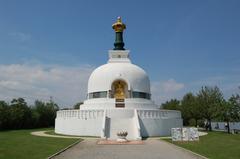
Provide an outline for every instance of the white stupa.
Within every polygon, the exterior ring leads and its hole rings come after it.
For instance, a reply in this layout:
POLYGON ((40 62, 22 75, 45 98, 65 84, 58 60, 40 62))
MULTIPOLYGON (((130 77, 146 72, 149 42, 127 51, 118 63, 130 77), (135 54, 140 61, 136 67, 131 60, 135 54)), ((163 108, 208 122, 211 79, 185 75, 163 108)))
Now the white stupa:
POLYGON ((129 50, 125 50, 122 36, 126 25, 122 23, 121 18, 118 18, 117 22, 112 25, 116 33, 116 39, 114 44, 115 48, 109 51, 109 58, 108 63, 96 68, 91 75, 88 82, 88 90, 87 98, 81 106, 80 104, 80 110, 61 110, 57 112, 57 116, 55 122, 55 132, 57 133, 69 135, 90 136, 97 136, 108 139, 117 139, 117 132, 128 131, 127 139, 132 140, 142 139, 142 137, 157 136, 165 136, 170 135, 172 127, 182 127, 182 123, 181 112, 172 110, 164 110, 157 107, 151 99, 150 82, 148 76, 144 70, 136 65, 132 64, 129 58, 129 50))

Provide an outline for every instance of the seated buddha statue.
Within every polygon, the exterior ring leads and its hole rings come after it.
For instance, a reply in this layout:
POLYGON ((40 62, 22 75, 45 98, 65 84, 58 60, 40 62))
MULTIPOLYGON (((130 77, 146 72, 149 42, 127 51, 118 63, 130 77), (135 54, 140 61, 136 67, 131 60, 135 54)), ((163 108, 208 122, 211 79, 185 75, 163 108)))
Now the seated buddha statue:
POLYGON ((123 83, 122 85, 119 81, 115 86, 115 91, 114 98, 121 99, 123 99, 125 96, 124 92, 124 88, 123 83))

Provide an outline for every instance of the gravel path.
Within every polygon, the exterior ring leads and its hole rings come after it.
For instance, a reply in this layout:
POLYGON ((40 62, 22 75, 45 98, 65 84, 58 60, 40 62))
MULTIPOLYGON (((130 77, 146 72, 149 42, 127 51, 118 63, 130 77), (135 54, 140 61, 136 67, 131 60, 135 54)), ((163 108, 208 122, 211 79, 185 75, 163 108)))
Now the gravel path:
POLYGON ((184 149, 178 147, 172 144, 156 139, 151 139, 145 140, 143 145, 96 145, 97 141, 96 139, 94 140, 85 140, 81 142, 67 150, 54 157, 53 159, 136 159, 191 159, 202 159, 205 157, 202 157, 184 149))

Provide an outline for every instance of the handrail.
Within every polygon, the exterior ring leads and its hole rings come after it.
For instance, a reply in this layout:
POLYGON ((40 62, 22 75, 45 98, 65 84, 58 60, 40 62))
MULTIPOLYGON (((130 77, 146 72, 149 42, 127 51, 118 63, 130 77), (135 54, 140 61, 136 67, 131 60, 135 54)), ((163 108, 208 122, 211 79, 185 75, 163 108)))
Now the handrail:
POLYGON ((140 118, 167 118, 176 117, 181 118, 181 112, 177 111, 161 110, 137 110, 138 114, 139 114, 140 118))
POLYGON ((104 116, 103 115, 104 110, 59 110, 61 111, 57 111, 57 118, 77 118, 86 120, 87 119, 91 119, 96 118, 104 116))

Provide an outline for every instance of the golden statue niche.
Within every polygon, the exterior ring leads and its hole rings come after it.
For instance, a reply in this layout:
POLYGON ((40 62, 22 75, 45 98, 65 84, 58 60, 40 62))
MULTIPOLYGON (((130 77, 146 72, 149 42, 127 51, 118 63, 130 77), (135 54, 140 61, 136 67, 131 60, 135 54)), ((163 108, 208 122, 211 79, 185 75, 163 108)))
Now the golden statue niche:
POLYGON ((126 97, 126 93, 127 85, 124 81, 115 81, 112 86, 114 87, 112 87, 113 93, 113 97, 117 99, 124 99, 126 97))

